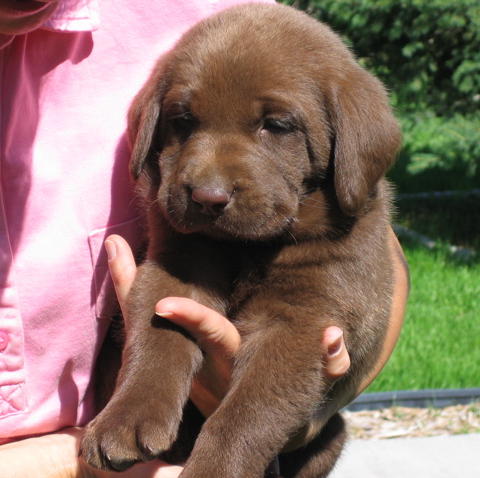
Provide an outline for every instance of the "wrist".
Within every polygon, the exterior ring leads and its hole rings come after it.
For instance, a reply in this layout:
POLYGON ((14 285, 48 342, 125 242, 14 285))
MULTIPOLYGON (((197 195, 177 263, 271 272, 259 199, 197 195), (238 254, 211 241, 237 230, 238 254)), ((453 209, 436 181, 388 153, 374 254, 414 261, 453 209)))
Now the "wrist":
POLYGON ((80 478, 77 455, 78 441, 80 434, 80 429, 69 429, 62 432, 16 441, 0 447, 0 475, 4 478, 12 478, 20 476, 34 476, 38 478, 80 478))

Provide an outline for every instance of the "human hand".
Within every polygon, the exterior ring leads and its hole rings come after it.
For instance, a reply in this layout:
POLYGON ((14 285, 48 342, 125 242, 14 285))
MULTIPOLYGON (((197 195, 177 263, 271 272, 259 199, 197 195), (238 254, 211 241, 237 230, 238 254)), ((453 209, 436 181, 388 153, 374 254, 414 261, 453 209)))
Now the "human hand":
POLYGON ((22 478, 26 477, 47 478, 177 478, 182 470, 180 466, 169 465, 156 460, 151 462, 138 464, 126 471, 121 473, 100 471, 89 467, 78 459, 78 449, 84 429, 73 427, 55 433, 22 440, 0 446, 0 477, 5 478, 22 478))
MULTIPOLYGON (((240 336, 232 323, 216 312, 186 298, 169 297, 157 303, 156 313, 184 328, 195 338, 205 353, 204 365, 196 377, 192 386, 190 397, 200 411, 206 416, 212 414, 228 391, 232 367, 232 359, 240 345, 240 336)), ((379 359, 373 368, 356 389, 345 389, 344 393, 340 396, 325 409, 323 416, 319 416, 314 428, 321 426, 338 410, 349 403, 366 388, 382 369, 392 352, 398 338, 403 320, 408 290, 408 271, 402 250, 392 230, 389 230, 389 243, 394 275, 394 293, 389 327, 379 359)), ((111 257, 116 258, 109 261, 112 277, 115 284, 120 303, 124 303, 135 276, 136 267, 128 244, 117 236, 111 236, 107 241, 106 247, 111 257)), ((332 326, 325 330, 319 349, 324 351, 324 375, 332 383, 346 373, 350 365, 350 358, 343 339, 342 331, 337 327, 332 326)))
MULTIPOLYGON (((231 322, 216 312, 189 299, 169 297, 159 302, 156 308, 157 313, 183 327, 196 339, 206 354, 205 363, 192 386, 191 399, 204 416, 209 416, 216 408, 228 389, 233 358, 240 345, 240 337, 236 328, 231 322)), ((369 375, 365 377, 353 395, 347 398, 346 404, 366 389, 383 368, 393 351, 401 331, 409 289, 408 267, 401 247, 392 229, 389 230, 389 244, 394 276, 394 291, 389 326, 380 356, 369 375)), ((134 279, 136 271, 136 267, 132 253, 127 243, 119 236, 110 236, 106 242, 107 251, 115 259, 108 261, 120 304, 124 303, 134 279)), ((340 328, 332 326, 325 330, 320 346, 324 351, 325 375, 332 383, 348 371, 350 364, 350 358, 343 339, 343 334, 340 328)))
MULTIPOLYGON (((156 313, 184 328, 196 339, 205 354, 205 360, 202 369, 196 377, 192 386, 190 397, 199 410, 206 416, 210 415, 217 407, 229 388, 233 357, 240 346, 240 336, 234 325, 227 319, 218 313, 190 299, 174 297, 170 297, 160 301, 156 307, 156 313)), ((108 254, 110 271, 120 305, 123 308, 136 273, 136 267, 133 255, 127 242, 119 236, 113 235, 107 238, 105 245, 108 254)), ((348 369, 350 365, 350 359, 343 340, 343 333, 338 327, 332 326, 326 329, 320 346, 326 351, 324 359, 325 365, 325 374, 332 382, 342 376, 348 369)))

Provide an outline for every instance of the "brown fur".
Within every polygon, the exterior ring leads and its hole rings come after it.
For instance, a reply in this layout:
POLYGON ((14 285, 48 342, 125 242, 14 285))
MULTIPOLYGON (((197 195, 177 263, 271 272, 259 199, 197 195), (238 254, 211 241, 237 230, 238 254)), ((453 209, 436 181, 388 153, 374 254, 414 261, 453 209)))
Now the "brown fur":
MULTIPOLYGON (((201 23, 185 35, 172 52, 161 59, 130 110, 131 170, 142 189, 148 216, 150 241, 147 259, 139 269, 127 310, 129 322, 119 379, 112 400, 88 428, 80 453, 95 467, 121 469, 169 450, 177 435, 193 377, 202 363, 202 351, 188 335, 153 316, 155 302, 166 296, 188 296, 232 318, 242 334, 242 346, 235 358, 231 388, 215 413, 203 424, 181 478, 260 478, 278 453, 284 477, 311 478, 326 476, 335 463, 344 440, 343 422, 337 414, 325 425, 326 420, 349 398, 378 356, 388 320, 392 289, 392 270, 388 252, 389 194, 383 175, 393 161, 401 139, 382 84, 360 67, 331 29, 290 8, 277 5, 250 5, 233 8, 201 23), (330 390, 323 373, 321 339, 326 326, 335 325, 342 327, 352 363, 349 373, 330 390), (223 204, 209 207, 193 198, 204 195, 224 198, 223 204)), ((195 434, 186 417, 174 450, 181 450, 181 442, 195 434)))

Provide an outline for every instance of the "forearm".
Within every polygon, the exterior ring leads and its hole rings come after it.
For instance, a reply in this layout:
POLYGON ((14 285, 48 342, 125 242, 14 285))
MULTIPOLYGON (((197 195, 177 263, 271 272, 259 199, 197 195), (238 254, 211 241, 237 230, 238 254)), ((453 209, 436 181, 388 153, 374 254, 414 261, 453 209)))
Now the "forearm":
POLYGON ((362 382, 357 393, 358 394, 368 387, 370 384, 382 370, 391 355, 400 335, 401 329, 404 321, 407 298, 409 293, 409 276, 408 267, 401 247, 393 231, 394 230, 390 230, 390 236, 389 240, 394 271, 394 292, 391 309, 390 320, 390 324, 385 339, 381 354, 375 366, 370 373, 362 382))

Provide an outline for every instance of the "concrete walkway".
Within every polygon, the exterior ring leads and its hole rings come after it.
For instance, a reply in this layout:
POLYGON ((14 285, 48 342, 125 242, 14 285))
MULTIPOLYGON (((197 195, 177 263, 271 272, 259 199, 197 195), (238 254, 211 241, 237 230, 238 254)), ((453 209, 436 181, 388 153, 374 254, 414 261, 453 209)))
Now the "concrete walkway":
POLYGON ((353 440, 349 441, 335 469, 328 478, 480 478, 480 434, 440 436, 424 438, 401 438, 385 440, 353 440))

